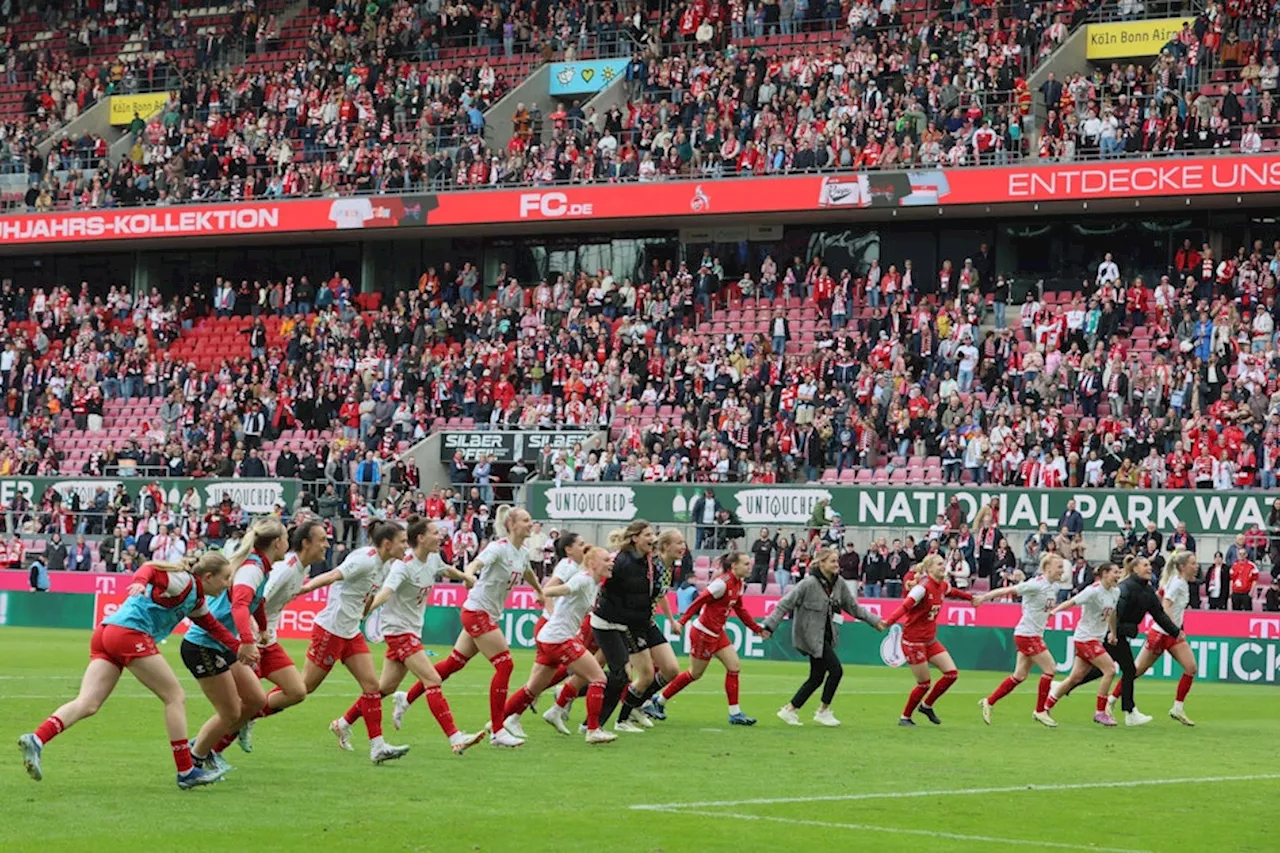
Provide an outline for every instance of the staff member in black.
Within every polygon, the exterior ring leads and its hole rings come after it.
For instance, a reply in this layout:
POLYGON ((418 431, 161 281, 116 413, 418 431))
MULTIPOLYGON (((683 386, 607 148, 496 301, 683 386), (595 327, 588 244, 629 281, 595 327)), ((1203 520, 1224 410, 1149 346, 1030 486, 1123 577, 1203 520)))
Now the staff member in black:
MULTIPOLYGON (((1107 636, 1104 647, 1122 672, 1121 706, 1125 713, 1125 723, 1130 726, 1143 725, 1151 721, 1151 717, 1137 710, 1134 698, 1134 685, 1137 673, 1130 640, 1138 635, 1140 622, 1148 614, 1172 638, 1182 637, 1182 629, 1169 618, 1150 582, 1152 569, 1150 561, 1143 557, 1130 556, 1124 563, 1125 574, 1119 585, 1119 595, 1116 607, 1116 636, 1107 636)), ((1076 687, 1101 677, 1102 673, 1094 667, 1076 687)))
POLYGON ((651 614, 650 621, 642 634, 633 634, 630 667, 633 681, 624 692, 615 731, 632 732, 638 727, 653 727, 650 718, 666 719, 665 713, 659 706, 646 704, 657 692, 680 674, 681 667, 664 632, 656 623, 654 615, 660 611, 677 637, 681 632, 681 625, 671 612, 667 596, 670 587, 671 569, 688 550, 682 533, 672 527, 659 533, 649 555, 651 614), (635 713, 643 706, 647 707, 644 713, 635 713))
POLYGON ((653 581, 650 557, 657 536, 647 521, 636 519, 622 531, 620 549, 614 559, 612 576, 602 585, 591 620, 591 626, 598 646, 605 657, 608 670, 606 688, 600 716, 601 726, 610 718, 629 682, 627 666, 631 653, 637 650, 633 638, 646 636, 653 612, 651 593, 653 581))

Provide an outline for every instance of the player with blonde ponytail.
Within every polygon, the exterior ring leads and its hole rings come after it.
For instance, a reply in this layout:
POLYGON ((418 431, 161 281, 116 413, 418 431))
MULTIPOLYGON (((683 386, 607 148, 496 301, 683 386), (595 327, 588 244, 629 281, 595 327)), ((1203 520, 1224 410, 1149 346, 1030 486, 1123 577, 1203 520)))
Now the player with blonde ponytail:
MULTIPOLYGON (((1186 715, 1183 705, 1197 674, 1197 664, 1184 632, 1174 637, 1154 619, 1143 647, 1136 661, 1136 677, 1140 677, 1150 669, 1166 650, 1182 668, 1183 672, 1176 690, 1174 703, 1169 712, 1170 717, 1187 726, 1194 726, 1194 722, 1186 715)), ((1160 579, 1158 592, 1164 612, 1177 627, 1183 627, 1185 610, 1189 602, 1190 584, 1198 576, 1198 564, 1195 554, 1187 551, 1177 551, 1168 559, 1160 579)), ((1121 685, 1116 683, 1108 703, 1110 708, 1121 695, 1121 685)))
MULTIPOLYGON (((193 760, 204 767, 225 766, 219 754, 234 740, 236 733, 253 720, 266 704, 266 694, 255 671, 232 658, 229 647, 198 625, 186 633, 181 648, 182 660, 214 707, 216 713, 206 721, 192 745, 193 760)), ((265 590, 271 568, 288 550, 287 532, 279 519, 267 518, 252 524, 229 561, 234 568, 234 578, 230 588, 210 602, 210 611, 227 630, 235 633, 241 644, 256 645, 257 637, 266 633, 265 590)))
MULTIPOLYGON (((532 518, 526 510, 504 505, 498 508, 494 521, 495 537, 465 569, 463 582, 470 590, 461 610, 462 630, 450 655, 435 668, 441 683, 460 670, 479 652, 493 663, 494 673, 490 685, 490 742, 493 746, 511 748, 523 745, 525 739, 505 728, 507 696, 514 665, 500 623, 509 591, 522 577, 534 590, 538 604, 546 603, 538 579, 531 567, 526 542, 532 530, 532 518)), ((404 707, 418 696, 412 690, 406 698, 404 707)))

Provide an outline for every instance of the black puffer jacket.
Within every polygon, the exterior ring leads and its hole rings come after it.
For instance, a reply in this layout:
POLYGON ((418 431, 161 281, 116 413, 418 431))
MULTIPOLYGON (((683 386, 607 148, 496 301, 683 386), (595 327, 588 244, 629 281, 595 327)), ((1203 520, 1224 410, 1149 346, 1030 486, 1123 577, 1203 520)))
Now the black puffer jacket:
POLYGON ((1135 575, 1130 575, 1119 584, 1119 596, 1116 608, 1116 619, 1117 629, 1121 637, 1130 638, 1137 636, 1140 623, 1145 615, 1150 614, 1157 624, 1169 635, 1175 637, 1181 634, 1181 629, 1175 625, 1164 610, 1155 591, 1149 581, 1135 575))
POLYGON ((612 575, 602 586, 596 606, 596 614, 606 621, 625 625, 634 630, 641 630, 649 625, 653 614, 652 596, 653 571, 649 558, 640 555, 633 548, 626 548, 615 557, 612 575))

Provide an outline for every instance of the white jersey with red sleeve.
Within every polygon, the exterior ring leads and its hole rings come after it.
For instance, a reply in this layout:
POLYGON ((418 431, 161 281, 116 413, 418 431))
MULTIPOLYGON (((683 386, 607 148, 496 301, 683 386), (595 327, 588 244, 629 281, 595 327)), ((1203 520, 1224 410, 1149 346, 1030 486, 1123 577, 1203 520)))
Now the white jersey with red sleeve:
POLYGON ((324 608, 315 618, 315 623, 328 632, 343 639, 353 639, 359 632, 366 606, 387 575, 387 563, 380 558, 376 548, 366 547, 352 552, 337 569, 342 578, 330 586, 328 600, 324 608))
POLYGON ((481 566, 475 585, 470 590, 461 608, 466 610, 486 612, 496 620, 501 618, 508 593, 519 581, 528 567, 528 554, 525 548, 516 548, 506 537, 489 543, 475 559, 481 566))
MULTIPOLYGON (((552 578, 566 583, 570 579, 583 571, 583 567, 568 557, 559 560, 552 573, 552 578)), ((548 598, 543 613, 543 617, 549 620, 553 614, 553 608, 558 605, 553 604, 555 598, 548 598)))
POLYGON ((579 636, 583 622, 590 610, 594 607, 601 585, 589 572, 579 571, 563 584, 570 590, 566 595, 560 596, 553 614, 535 638, 537 642, 548 644, 560 644, 579 636))
MULTIPOLYGON (((1183 627, 1185 610, 1189 602, 1189 585, 1181 576, 1175 576, 1163 590, 1163 598, 1173 604, 1165 610, 1169 617, 1179 627, 1183 627)), ((1162 634, 1167 633, 1154 621, 1150 627, 1155 631, 1162 634)))
POLYGON ((1109 619, 1118 601, 1120 587, 1116 586, 1105 590, 1098 581, 1076 596, 1075 602, 1081 609, 1081 615, 1073 633, 1073 641, 1078 642, 1102 641, 1110 631, 1109 619))
POLYGON ((1021 597, 1022 615, 1014 630, 1014 636, 1027 637, 1042 637, 1046 628, 1048 615, 1056 603, 1056 585, 1041 575, 1016 585, 1014 589, 1021 597))
POLYGON ((280 561, 274 563, 268 578, 264 593, 264 605, 267 618, 267 641, 265 645, 271 645, 277 642, 277 633, 284 608, 299 594, 306 579, 307 567, 303 566, 296 553, 290 552, 280 561))
POLYGON ((404 560, 394 562, 382 587, 391 591, 391 596, 382 607, 381 622, 384 635, 404 635, 421 636, 426 602, 435 583, 448 569, 438 552, 429 553, 425 560, 419 560, 411 551, 404 560))

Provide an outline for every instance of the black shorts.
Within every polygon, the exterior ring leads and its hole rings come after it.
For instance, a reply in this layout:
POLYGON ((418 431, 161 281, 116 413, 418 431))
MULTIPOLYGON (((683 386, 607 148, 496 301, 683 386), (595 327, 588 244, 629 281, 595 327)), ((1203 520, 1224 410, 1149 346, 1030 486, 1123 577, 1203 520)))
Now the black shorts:
POLYGON ((228 652, 201 646, 184 639, 180 648, 181 659, 188 670, 197 680, 214 677, 228 671, 236 661, 236 656, 228 652))
POLYGON ((630 650, 633 654, 665 644, 669 642, 662 630, 656 624, 651 622, 647 629, 640 631, 628 631, 628 639, 630 650))

